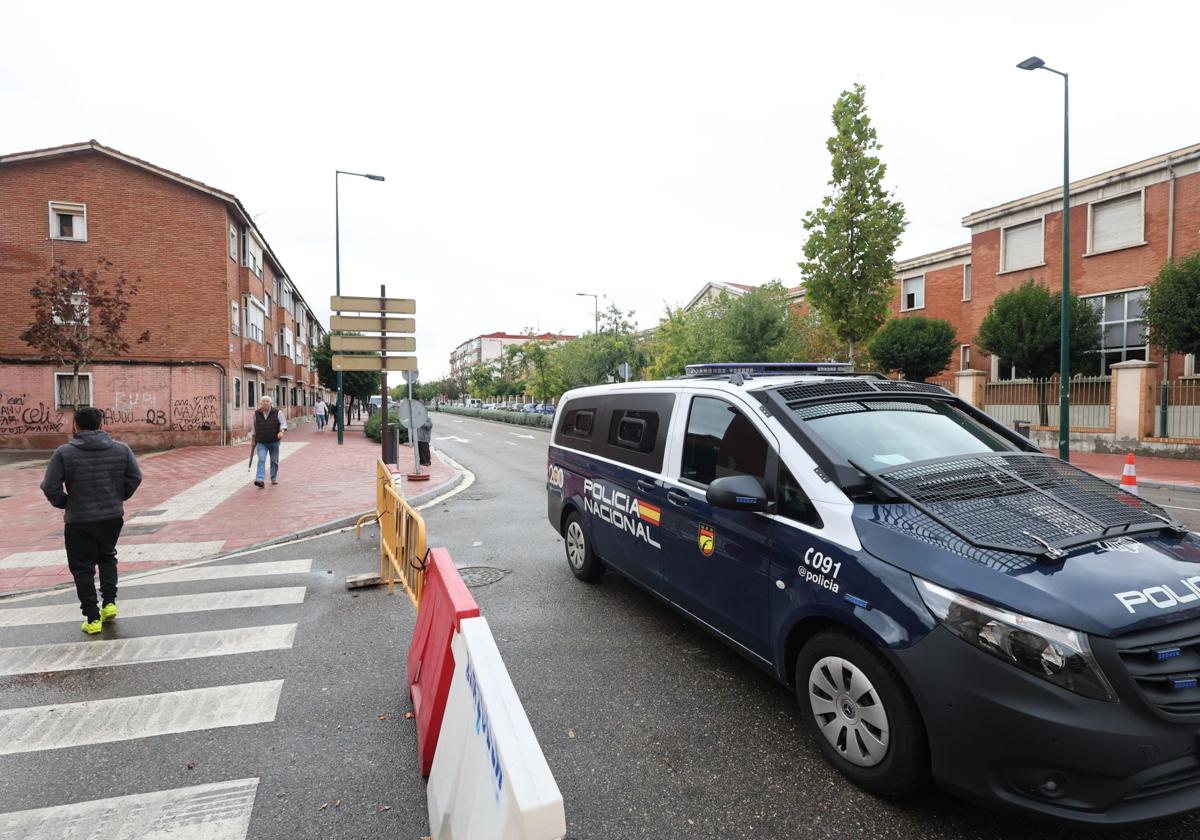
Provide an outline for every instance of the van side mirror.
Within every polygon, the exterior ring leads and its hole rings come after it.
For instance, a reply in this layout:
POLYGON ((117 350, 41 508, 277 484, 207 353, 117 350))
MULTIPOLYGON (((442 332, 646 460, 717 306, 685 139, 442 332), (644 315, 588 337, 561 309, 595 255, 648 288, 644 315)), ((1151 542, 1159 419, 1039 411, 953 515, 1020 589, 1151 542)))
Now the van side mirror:
POLYGON ((769 512, 773 506, 768 498, 767 493, 760 480, 755 477, 747 475, 736 475, 717 478, 710 483, 706 492, 706 500, 711 506, 729 509, 754 512, 769 512))

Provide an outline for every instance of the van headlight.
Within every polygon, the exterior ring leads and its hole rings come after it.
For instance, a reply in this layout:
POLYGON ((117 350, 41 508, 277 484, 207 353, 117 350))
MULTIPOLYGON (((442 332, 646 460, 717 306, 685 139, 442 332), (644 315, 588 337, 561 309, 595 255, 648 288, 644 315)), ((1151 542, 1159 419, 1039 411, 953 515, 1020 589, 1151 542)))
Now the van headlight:
POLYGON ((1064 688, 1093 699, 1116 702, 1115 694, 1095 660, 1085 634, 986 604, 914 576, 918 591, 929 610, 951 632, 988 653, 1064 688))

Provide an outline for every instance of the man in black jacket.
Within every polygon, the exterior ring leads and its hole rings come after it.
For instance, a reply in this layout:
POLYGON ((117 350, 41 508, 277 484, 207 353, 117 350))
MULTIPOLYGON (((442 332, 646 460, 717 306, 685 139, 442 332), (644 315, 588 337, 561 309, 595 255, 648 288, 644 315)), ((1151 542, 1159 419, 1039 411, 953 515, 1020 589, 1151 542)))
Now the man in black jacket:
POLYGON ((142 475, 135 456, 126 444, 113 440, 100 429, 102 414, 98 409, 89 407, 76 410, 74 418, 75 433, 71 441, 57 448, 48 465, 40 488, 53 506, 64 510, 66 554, 85 619, 80 629, 89 634, 100 633, 104 621, 116 618, 117 573, 116 544, 123 525, 123 502, 132 496, 142 481, 142 475), (98 605, 94 579, 98 565, 102 606, 98 605))
POLYGON ((270 456, 271 460, 270 480, 273 485, 277 485, 280 453, 280 444, 288 428, 286 417, 279 409, 273 407, 271 398, 264 395, 253 417, 253 438, 258 459, 258 465, 254 484, 260 488, 264 487, 266 457, 270 456))

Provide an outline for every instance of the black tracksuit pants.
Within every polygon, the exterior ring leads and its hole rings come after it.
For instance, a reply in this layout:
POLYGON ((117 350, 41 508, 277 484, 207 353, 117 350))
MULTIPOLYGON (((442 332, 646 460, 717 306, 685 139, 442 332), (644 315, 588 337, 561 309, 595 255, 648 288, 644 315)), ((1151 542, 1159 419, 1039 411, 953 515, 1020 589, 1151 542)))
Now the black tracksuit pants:
POLYGON ((90 621, 96 620, 100 614, 95 585, 96 569, 98 565, 102 603, 110 603, 116 601, 118 576, 117 571, 116 546, 123 524, 123 518, 119 518, 83 523, 66 523, 64 532, 68 566, 73 576, 83 615, 90 621))

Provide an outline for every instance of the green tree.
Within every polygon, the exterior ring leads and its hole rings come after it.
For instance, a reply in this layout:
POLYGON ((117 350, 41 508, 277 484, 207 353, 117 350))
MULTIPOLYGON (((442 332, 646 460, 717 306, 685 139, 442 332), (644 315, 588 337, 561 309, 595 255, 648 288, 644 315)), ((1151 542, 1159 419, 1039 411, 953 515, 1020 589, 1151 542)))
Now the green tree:
POLYGON ((601 329, 599 333, 589 333, 555 348, 554 352, 562 390, 607 382, 611 379, 618 379, 618 368, 623 363, 628 362, 636 373, 645 366, 646 358, 642 343, 635 334, 632 311, 626 312, 611 304, 601 315, 601 329))
POLYGON ((826 141, 832 164, 831 191, 820 207, 805 214, 803 225, 809 236, 804 246, 805 260, 799 264, 805 278, 808 300, 841 339, 848 343, 852 362, 856 346, 869 339, 886 320, 895 282, 893 259, 900 238, 906 226, 904 206, 882 187, 886 168, 877 154, 882 148, 867 113, 864 86, 858 84, 838 97, 831 114, 836 133, 826 141))
POLYGON ((1144 311, 1151 342, 1170 353, 1200 354, 1200 252, 1195 252, 1181 261, 1164 263, 1155 279, 1150 285, 1144 311))
MULTIPOLYGON (((343 391, 346 401, 345 411, 348 416, 355 400, 367 401, 372 396, 380 394, 382 385, 381 372, 369 371, 343 371, 343 391)), ((311 360, 316 367, 319 383, 324 387, 336 392, 337 386, 337 374, 332 365, 331 335, 327 333, 322 338, 321 343, 314 348, 311 354, 311 360)), ((368 354, 345 353, 344 355, 373 355, 368 354)), ((359 333, 344 333, 348 335, 356 335, 359 333)))
MULTIPOLYGON (((61 366, 73 369, 71 405, 90 404, 92 395, 87 395, 88 403, 81 401, 79 374, 81 369, 96 360, 124 355, 131 347, 124 334, 124 327, 134 298, 139 290, 140 278, 132 282, 122 273, 113 281, 106 276, 113 264, 101 256, 94 269, 68 269, 61 259, 38 279, 31 290, 33 320, 19 336, 24 342, 61 366)), ((148 330, 135 339, 138 344, 149 341, 148 330)))
POLYGON ((948 321, 920 316, 911 316, 889 320, 870 341, 870 353, 875 362, 886 370, 899 370, 908 380, 923 381, 945 369, 950 364, 956 344, 955 330, 948 321))
POLYGON ((526 332, 531 338, 523 344, 512 347, 515 361, 525 381, 528 393, 538 402, 544 402, 561 392, 558 374, 556 348, 534 338, 534 332, 531 330, 526 332))
MULTIPOLYGON (((1046 402, 1047 378, 1059 370, 1061 343, 1061 292, 1051 293, 1047 286, 1036 283, 1031 275, 1021 286, 996 297, 981 323, 975 343, 986 352, 1001 359, 1003 364, 1014 364, 1019 374, 1039 380, 1040 424, 1048 425, 1048 411, 1046 402)), ((1095 357, 1089 355, 1099 347, 1101 330, 1098 312, 1087 302, 1072 293, 1070 304, 1070 363, 1072 370, 1078 371, 1095 362, 1095 357)))

